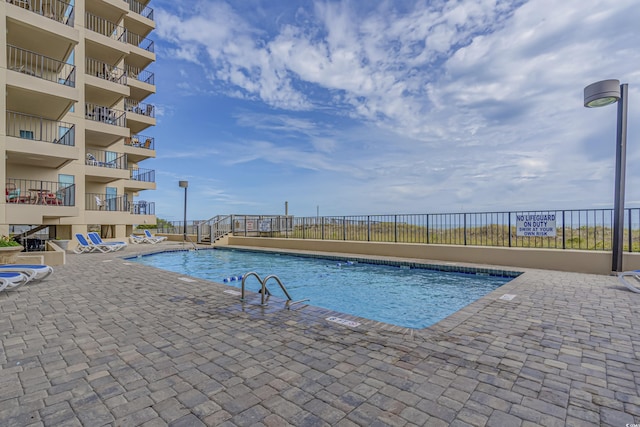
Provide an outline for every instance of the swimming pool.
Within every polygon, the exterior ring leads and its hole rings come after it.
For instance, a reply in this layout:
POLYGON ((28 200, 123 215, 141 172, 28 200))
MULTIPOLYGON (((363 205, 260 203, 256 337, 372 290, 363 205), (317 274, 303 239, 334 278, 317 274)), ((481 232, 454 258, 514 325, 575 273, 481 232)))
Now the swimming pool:
MULTIPOLYGON (((405 265, 382 265, 344 259, 334 259, 303 257, 295 255, 224 249, 211 250, 162 252, 129 259, 143 264, 241 288, 241 276, 253 270, 262 277, 273 273, 279 277, 294 300, 310 298, 308 304, 356 316, 410 328, 425 328, 437 322, 513 279, 518 273, 514 273, 509 277, 493 276, 485 272, 475 274, 437 271, 405 265)), ((275 281, 268 281, 266 286, 274 296, 285 298, 275 281)), ((256 292, 261 288, 257 279, 251 277, 246 280, 246 289, 256 292)))

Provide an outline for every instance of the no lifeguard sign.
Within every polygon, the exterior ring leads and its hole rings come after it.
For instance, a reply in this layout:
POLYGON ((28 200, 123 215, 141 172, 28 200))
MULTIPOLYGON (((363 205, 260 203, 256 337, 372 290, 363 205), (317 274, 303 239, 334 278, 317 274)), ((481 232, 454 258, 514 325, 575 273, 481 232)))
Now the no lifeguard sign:
POLYGON ((528 215, 516 215, 517 223, 517 236, 552 237, 556 237, 556 214, 550 214, 532 215, 526 214, 528 215))

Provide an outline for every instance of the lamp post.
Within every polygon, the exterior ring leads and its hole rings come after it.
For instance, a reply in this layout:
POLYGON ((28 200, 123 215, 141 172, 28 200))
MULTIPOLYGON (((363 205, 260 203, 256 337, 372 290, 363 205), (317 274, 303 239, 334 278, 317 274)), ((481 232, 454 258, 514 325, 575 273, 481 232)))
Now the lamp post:
POLYGON ((188 181, 179 181, 179 187, 184 188, 184 212, 183 233, 183 243, 186 242, 187 238, 187 195, 188 181))
POLYGON ((628 84, 620 84, 619 80, 612 79, 594 83, 584 88, 584 107, 599 107, 618 102, 617 125, 615 182, 613 238, 612 272, 621 272, 623 259, 624 206, 625 186, 626 152, 627 114, 628 84))

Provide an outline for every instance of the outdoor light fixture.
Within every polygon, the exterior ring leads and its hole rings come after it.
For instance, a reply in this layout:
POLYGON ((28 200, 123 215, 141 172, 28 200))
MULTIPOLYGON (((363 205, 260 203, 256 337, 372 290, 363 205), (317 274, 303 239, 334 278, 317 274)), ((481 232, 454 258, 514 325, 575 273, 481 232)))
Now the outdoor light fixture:
POLYGON ((611 79, 594 83, 584 88, 584 107, 599 107, 618 102, 617 125, 616 154, 615 188, 612 267, 612 272, 621 272, 623 259, 624 207, 625 184, 626 152, 627 106, 628 90, 628 84, 620 84, 619 80, 611 79))
POLYGON ((187 238, 187 195, 188 181, 179 181, 179 187, 184 188, 184 213, 183 234, 183 243, 186 242, 187 238))

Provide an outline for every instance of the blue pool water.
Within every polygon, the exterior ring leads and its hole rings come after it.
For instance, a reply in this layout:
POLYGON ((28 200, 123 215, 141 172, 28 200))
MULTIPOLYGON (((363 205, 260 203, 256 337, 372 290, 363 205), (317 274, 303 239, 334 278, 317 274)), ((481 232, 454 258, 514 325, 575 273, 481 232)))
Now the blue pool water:
MULTIPOLYGON (((401 266, 390 266, 369 264, 358 262, 301 257, 292 255, 230 250, 202 250, 197 252, 191 251, 166 252, 130 259, 143 264, 241 288, 241 280, 234 280, 253 270, 262 277, 272 274, 279 276, 294 301, 310 297, 308 304, 356 316, 410 328, 426 328, 513 279, 482 274, 453 273, 401 266)), ((253 276, 246 280, 246 290, 257 292, 261 285, 253 276)), ((284 297, 276 282, 270 280, 266 285, 273 296, 284 297)))

